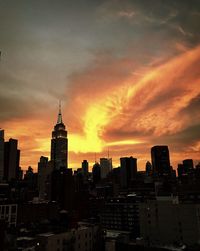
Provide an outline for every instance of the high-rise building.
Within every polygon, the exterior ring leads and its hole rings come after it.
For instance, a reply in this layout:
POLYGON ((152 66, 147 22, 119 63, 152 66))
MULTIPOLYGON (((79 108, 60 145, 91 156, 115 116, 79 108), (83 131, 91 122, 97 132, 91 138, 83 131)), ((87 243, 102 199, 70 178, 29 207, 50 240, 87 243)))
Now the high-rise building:
POLYGON ((58 116, 57 123, 54 127, 54 131, 52 132, 51 147, 51 159, 53 166, 54 169, 58 170, 61 168, 67 168, 68 166, 68 146, 67 131, 65 130, 65 126, 62 120, 61 107, 59 104, 59 112, 58 116))
POLYGON ((4 130, 0 130, 0 181, 4 180, 3 179, 4 171, 4 130))
POLYGON ((184 161, 183 159, 184 170, 185 168, 186 172, 189 172, 193 170, 194 168, 193 160, 191 159, 185 159, 184 161))
POLYGON ((122 188, 126 188, 130 186, 132 181, 136 178, 137 170, 137 159, 132 157, 124 157, 120 158, 120 180, 121 186, 122 188))
POLYGON ((151 149, 151 155, 153 171, 154 174, 158 174, 159 176, 165 174, 163 175, 170 174, 171 172, 170 162, 169 151, 168 146, 163 145, 159 145, 157 146, 153 146, 151 149))
POLYGON ((83 160, 82 165, 82 171, 83 175, 88 175, 88 172, 89 164, 87 160, 83 160))
POLYGON ((148 176, 151 175, 152 171, 152 166, 150 162, 148 160, 146 163, 146 173, 148 176))
POLYGON ((93 165, 92 174, 93 178, 93 182, 96 184, 97 183, 101 180, 101 167, 99 163, 97 162, 93 165))
POLYGON ((16 139, 9 139, 9 141, 4 143, 4 180, 9 181, 13 179, 17 179, 19 170, 20 170, 19 164, 20 160, 20 152, 17 148, 18 142, 16 139))
POLYGON ((192 159, 185 159, 182 164, 178 164, 178 176, 182 184, 183 183, 192 183, 194 182, 195 172, 193 161, 192 159))
POLYGON ((54 169, 51 175, 51 199, 52 201, 56 201, 59 205, 61 209, 69 210, 73 208, 75 202, 74 195, 74 177, 72 173, 72 169, 60 168, 60 170, 54 169))
POLYGON ((48 158, 41 155, 40 160, 38 163, 38 184, 39 198, 45 200, 47 200, 49 197, 50 199, 51 179, 51 174, 53 170, 51 161, 48 161, 48 158))
POLYGON ((101 177, 102 179, 107 177, 107 175, 111 172, 112 168, 112 158, 100 158, 101 173, 101 177))

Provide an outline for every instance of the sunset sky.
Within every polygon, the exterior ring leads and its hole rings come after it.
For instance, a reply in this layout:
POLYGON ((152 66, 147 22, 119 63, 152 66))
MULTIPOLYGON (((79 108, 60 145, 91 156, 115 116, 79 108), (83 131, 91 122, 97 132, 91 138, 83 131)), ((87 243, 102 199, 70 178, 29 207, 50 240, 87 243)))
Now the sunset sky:
POLYGON ((108 149, 113 160, 114 166, 118 166, 120 156, 133 156, 138 158, 138 166, 140 170, 144 169, 146 161, 150 159, 150 149, 154 144, 169 145, 172 166, 176 168, 178 162, 186 158, 193 158, 196 164, 200 159, 200 0, 106 0, 74 0, 0 0, 0 49, 1 53, 0 70, 0 127, 5 130, 6 141, 11 137, 19 140, 19 147, 21 151, 21 165, 24 170, 30 165, 36 170, 38 161, 41 155, 49 156, 51 133, 57 118, 59 100, 62 100, 62 107, 63 119, 68 131, 69 145, 69 157, 70 167, 80 167, 82 159, 88 159, 91 167, 94 162, 96 151, 98 158, 107 156, 108 149))

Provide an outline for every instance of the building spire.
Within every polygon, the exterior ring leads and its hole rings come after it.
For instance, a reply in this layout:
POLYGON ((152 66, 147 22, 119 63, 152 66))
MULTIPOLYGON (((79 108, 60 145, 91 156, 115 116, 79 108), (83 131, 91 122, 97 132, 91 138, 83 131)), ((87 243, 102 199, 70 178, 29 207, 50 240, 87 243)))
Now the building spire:
POLYGON ((62 119, 61 106, 61 102, 59 99, 59 111, 58 115, 57 124, 61 124, 62 123, 62 119))

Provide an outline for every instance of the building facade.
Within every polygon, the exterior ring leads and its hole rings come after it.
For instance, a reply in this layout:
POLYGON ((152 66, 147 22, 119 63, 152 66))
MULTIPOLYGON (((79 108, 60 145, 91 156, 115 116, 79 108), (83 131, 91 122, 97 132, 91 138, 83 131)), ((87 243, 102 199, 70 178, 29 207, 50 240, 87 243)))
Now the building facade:
POLYGON ((19 165, 20 159, 20 150, 17 149, 18 143, 19 142, 15 139, 9 139, 9 141, 4 143, 4 180, 9 181, 13 180, 11 179, 15 179, 18 177, 18 173, 20 169, 19 165))
POLYGON ((123 231, 127 231, 131 233, 133 237, 138 237, 139 235, 139 206, 140 198, 134 195, 130 194, 130 195, 113 198, 108 199, 106 202, 101 214, 101 223, 104 228, 105 229, 110 230, 123 231))
POLYGON ((135 178, 137 173, 137 159, 132 157, 123 157, 121 158, 120 159, 120 183, 122 188, 126 188, 130 187, 132 182, 135 178))
POLYGON ((4 130, 0 130, 0 183, 3 179, 4 173, 4 130))
POLYGON ((157 199, 145 202, 140 204, 139 210, 140 218, 140 226, 141 236, 144 240, 147 245, 151 246, 160 245, 160 246, 169 245, 181 244, 190 245, 199 244, 200 240, 200 204, 190 203, 179 203, 177 198, 165 197, 157 197, 157 199))
POLYGON ((101 174, 101 178, 103 179, 107 177, 107 175, 111 172, 112 168, 112 158, 100 158, 101 174))
POLYGON ((171 170, 170 166, 170 162, 169 151, 168 146, 162 145, 158 145, 160 146, 153 146, 151 149, 151 156, 153 171, 153 173, 159 175, 157 176, 167 175, 165 174, 170 174, 171 170))
POLYGON ((17 204, 0 204, 0 220, 4 220, 7 223, 9 227, 15 227, 17 222, 17 204))

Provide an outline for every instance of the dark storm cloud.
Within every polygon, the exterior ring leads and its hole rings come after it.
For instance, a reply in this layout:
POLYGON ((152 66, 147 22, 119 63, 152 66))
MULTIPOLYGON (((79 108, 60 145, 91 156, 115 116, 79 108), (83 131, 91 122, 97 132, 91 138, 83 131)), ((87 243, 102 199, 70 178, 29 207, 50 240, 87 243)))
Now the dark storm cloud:
POLYGON ((180 111, 179 116, 181 117, 187 115, 191 121, 191 123, 196 123, 196 121, 199 121, 200 117, 200 94, 197 95, 191 100, 187 106, 180 111))
POLYGON ((152 145, 162 144, 166 144, 169 145, 171 152, 174 153, 178 154, 178 159, 179 159, 183 158, 184 154, 188 153, 187 157, 194 158, 192 157, 193 155, 196 160, 200 160, 199 154, 200 148, 199 141, 200 143, 200 124, 195 124, 197 125, 192 125, 181 131, 170 135, 169 134, 160 136, 161 137, 156 138, 154 137, 151 139, 152 145))
POLYGON ((171 0, 167 1, 155 0, 150 1, 144 0, 136 0, 132 1, 127 0, 123 1, 109 1, 104 4, 101 8, 101 12, 103 17, 107 20, 118 20, 118 22, 124 22, 128 25, 132 25, 132 27, 137 36, 143 36, 144 32, 154 35, 154 33, 159 32, 160 34, 160 39, 174 40, 185 41, 191 45, 195 45, 199 42, 200 36, 199 32, 200 14, 200 2, 197 0, 188 1, 186 0, 171 0))

